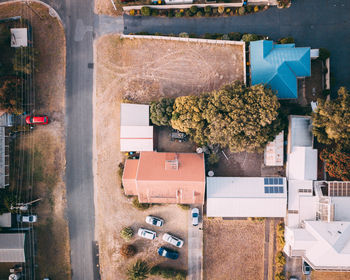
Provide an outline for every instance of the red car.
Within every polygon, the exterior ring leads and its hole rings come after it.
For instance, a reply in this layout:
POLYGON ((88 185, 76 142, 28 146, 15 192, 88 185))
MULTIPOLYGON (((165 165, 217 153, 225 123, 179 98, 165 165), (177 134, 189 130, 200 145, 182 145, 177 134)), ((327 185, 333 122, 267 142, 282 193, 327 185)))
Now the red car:
POLYGON ((49 122, 49 118, 46 116, 27 116, 26 119, 26 123, 29 124, 42 124, 42 125, 50 123, 49 122))

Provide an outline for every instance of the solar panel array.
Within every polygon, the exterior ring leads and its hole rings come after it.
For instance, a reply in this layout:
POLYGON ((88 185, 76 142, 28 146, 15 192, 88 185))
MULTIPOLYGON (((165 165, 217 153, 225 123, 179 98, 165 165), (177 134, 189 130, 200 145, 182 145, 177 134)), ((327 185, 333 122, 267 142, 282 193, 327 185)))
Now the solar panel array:
POLYGON ((283 182, 283 178, 279 178, 275 177, 273 178, 264 178, 264 193, 284 193, 283 182))

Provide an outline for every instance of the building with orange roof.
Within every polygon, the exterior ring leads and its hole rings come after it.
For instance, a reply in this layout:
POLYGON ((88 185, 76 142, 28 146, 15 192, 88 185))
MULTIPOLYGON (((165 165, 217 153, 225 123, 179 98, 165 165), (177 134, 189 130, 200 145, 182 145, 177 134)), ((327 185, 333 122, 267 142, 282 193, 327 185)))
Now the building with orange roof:
POLYGON ((124 190, 126 195, 137 195, 140 203, 169 203, 192 204, 204 204, 205 182, 205 163, 203 154, 189 153, 170 153, 148 152, 140 152, 140 159, 130 159, 126 160, 122 179, 124 190))

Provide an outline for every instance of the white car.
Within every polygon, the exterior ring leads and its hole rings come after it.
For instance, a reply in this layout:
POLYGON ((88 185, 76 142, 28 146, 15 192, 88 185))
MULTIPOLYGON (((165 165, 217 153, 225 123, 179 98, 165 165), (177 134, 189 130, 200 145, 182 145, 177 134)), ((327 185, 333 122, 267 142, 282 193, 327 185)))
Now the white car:
POLYGON ((21 217, 21 222, 29 223, 33 223, 37 221, 37 215, 24 215, 22 216, 21 217))
POLYGON ((145 221, 147 222, 145 223, 149 223, 148 224, 160 227, 163 226, 164 222, 164 220, 160 218, 153 216, 147 216, 145 221))
POLYGON ((164 234, 162 239, 167 242, 174 246, 178 247, 179 248, 183 247, 184 241, 179 238, 176 237, 167 233, 166 233, 164 234))
POLYGON ((197 208, 193 208, 191 212, 192 220, 192 224, 193 226, 197 226, 199 223, 199 209, 197 208))
POLYGON ((152 240, 156 238, 156 232, 148 229, 143 228, 139 228, 138 233, 139 236, 144 238, 152 240))

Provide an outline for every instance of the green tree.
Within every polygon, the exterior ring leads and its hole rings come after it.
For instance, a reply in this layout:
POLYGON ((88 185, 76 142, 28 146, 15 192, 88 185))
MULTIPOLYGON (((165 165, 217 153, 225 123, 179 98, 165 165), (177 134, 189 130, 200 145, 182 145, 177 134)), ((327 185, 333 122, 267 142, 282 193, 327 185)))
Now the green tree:
POLYGON ((159 126, 168 126, 172 115, 174 102, 174 99, 168 98, 163 98, 156 102, 152 102, 150 108, 150 118, 152 123, 159 126))
POLYGON ((132 237, 134 233, 132 229, 133 228, 127 227, 125 227, 120 231, 120 235, 125 241, 129 241, 132 237))
POLYGON ((129 280, 143 280, 148 278, 148 275, 150 270, 148 265, 147 262, 143 261, 139 259, 140 260, 137 260, 135 264, 130 267, 127 271, 127 276, 129 280))
POLYGON ((258 36, 255 34, 245 34, 242 36, 242 40, 247 43, 247 42, 256 41, 258 40, 258 36))
POLYGON ((149 7, 145 6, 144 5, 141 9, 141 15, 144 16, 150 16, 151 14, 151 9, 149 7))
POLYGON ((317 108, 315 113, 313 113, 313 132, 319 142, 325 144, 334 144, 339 145, 346 149, 350 148, 350 95, 345 87, 341 87, 338 91, 338 97, 334 100, 323 100, 319 99, 317 108))
POLYGON ((325 163, 326 172, 332 177, 338 179, 345 181, 350 181, 350 153, 346 151, 343 151, 339 149, 334 149, 330 147, 326 147, 320 154, 320 157, 325 163))

